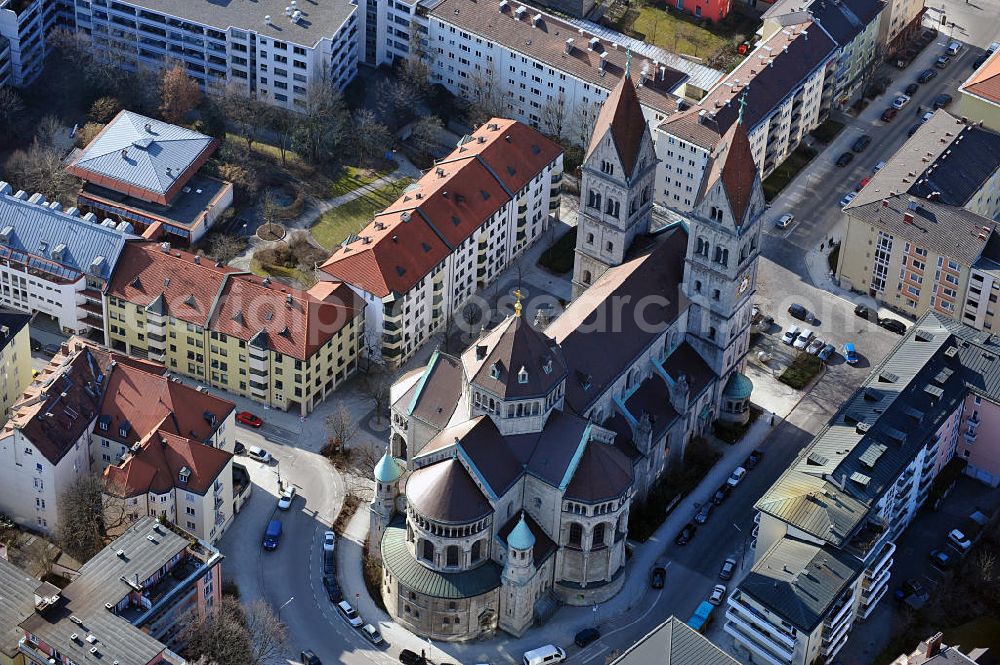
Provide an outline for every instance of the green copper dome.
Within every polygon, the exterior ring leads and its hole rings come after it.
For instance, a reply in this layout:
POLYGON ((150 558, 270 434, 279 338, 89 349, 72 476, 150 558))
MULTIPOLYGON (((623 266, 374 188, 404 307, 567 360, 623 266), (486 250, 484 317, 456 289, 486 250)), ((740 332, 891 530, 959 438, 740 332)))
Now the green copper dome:
POLYGON ((518 523, 510 533, 507 538, 508 546, 513 549, 520 550, 528 550, 534 547, 535 542, 535 538, 527 524, 523 512, 518 523))
POLYGON ((396 459, 388 453, 388 449, 374 468, 374 477, 377 482, 386 483, 396 482, 403 473, 403 469, 396 459))
POLYGON ((753 390, 753 384, 751 380, 741 373, 737 372, 731 375, 723 394, 724 397, 733 400, 743 400, 749 398, 753 390))

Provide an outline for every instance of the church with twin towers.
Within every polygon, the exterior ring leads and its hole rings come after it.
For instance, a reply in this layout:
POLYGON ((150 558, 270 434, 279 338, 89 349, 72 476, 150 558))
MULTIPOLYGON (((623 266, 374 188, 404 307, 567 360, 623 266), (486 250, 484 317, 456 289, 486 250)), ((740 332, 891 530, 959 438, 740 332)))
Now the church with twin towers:
POLYGON ((715 421, 747 422, 753 385, 741 371, 747 351, 765 199, 742 121, 732 125, 712 155, 692 212, 653 216, 656 154, 628 66, 601 109, 583 164, 571 304, 544 328, 527 320, 520 308, 456 355, 435 350, 426 365, 402 375, 391 389, 391 430, 386 452, 373 471, 377 491, 370 509, 369 549, 383 564, 382 597, 392 618, 417 634, 437 640, 464 640, 490 637, 498 630, 519 636, 563 605, 595 605, 617 594, 630 571, 625 554, 629 513, 671 465, 681 464, 687 447, 700 445, 715 421))

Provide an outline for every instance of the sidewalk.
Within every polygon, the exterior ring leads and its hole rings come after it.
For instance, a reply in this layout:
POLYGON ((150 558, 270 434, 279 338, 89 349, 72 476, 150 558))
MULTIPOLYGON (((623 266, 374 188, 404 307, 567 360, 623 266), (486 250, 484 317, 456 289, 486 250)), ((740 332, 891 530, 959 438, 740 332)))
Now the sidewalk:
MULTIPOLYGON (((582 628, 595 624, 595 611, 593 607, 562 606, 546 623, 530 629, 523 638, 514 638, 502 632, 490 640, 477 640, 461 643, 433 643, 433 655, 427 641, 392 622, 386 613, 378 609, 366 590, 361 570, 362 547, 368 531, 368 506, 362 506, 352 518, 338 548, 338 573, 345 597, 355 604, 360 614, 367 620, 379 619, 379 628, 394 651, 405 648, 418 652, 423 649, 439 663, 442 651, 458 662, 516 662, 524 651, 546 643, 568 645, 574 634, 582 628)), ((720 459, 691 494, 683 499, 646 543, 636 544, 629 562, 624 587, 614 598, 597 607, 596 620, 605 638, 644 620, 655 607, 662 594, 650 590, 646 573, 680 527, 692 520, 698 505, 710 499, 716 489, 751 451, 761 445, 782 419, 775 417, 774 426, 770 426, 768 414, 764 414, 754 423, 740 442, 727 448, 720 459)))

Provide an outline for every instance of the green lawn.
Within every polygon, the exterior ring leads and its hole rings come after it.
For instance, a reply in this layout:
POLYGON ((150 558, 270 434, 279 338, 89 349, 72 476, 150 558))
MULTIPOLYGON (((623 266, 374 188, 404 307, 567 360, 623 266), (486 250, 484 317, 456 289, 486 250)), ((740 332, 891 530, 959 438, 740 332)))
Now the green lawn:
POLYGON ((811 133, 814 138, 824 144, 829 144, 845 128, 845 124, 832 119, 828 119, 822 124, 815 128, 811 133))
POLYGON ((538 264, 556 274, 563 274, 572 270, 575 257, 575 250, 577 234, 577 227, 574 226, 567 231, 539 256, 538 264))
POLYGON ((723 22, 705 27, 699 25, 696 18, 683 12, 669 12, 657 6, 631 7, 612 27, 632 36, 676 53, 706 58, 731 42, 734 37, 739 35, 746 39, 754 34, 758 20, 733 11, 723 22))
POLYGON ((800 145, 764 180, 762 184, 766 200, 770 201, 774 199, 817 154, 815 149, 800 145))
POLYGON ((387 174, 386 172, 370 169, 366 169, 350 166, 346 166, 341 171, 340 175, 332 182, 330 192, 331 197, 341 196, 371 183, 387 174))
POLYGON ((327 212, 309 229, 316 241, 325 248, 332 249, 350 235, 357 233, 372 219, 374 215, 390 205, 399 197, 403 190, 411 181, 407 178, 372 191, 327 212))
POLYGON ((800 390, 804 389, 809 383, 822 369, 823 363, 816 357, 804 352, 800 352, 790 365, 779 375, 778 380, 786 384, 795 389, 800 390))

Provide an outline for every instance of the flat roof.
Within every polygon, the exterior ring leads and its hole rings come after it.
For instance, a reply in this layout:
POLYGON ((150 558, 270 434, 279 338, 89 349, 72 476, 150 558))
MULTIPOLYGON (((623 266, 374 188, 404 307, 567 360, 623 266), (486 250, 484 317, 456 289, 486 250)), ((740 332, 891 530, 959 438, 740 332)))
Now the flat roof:
POLYGON ((301 19, 294 24, 285 14, 285 8, 293 6, 292 0, 125 0, 127 4, 224 30, 231 28, 242 29, 283 41, 313 47, 323 38, 332 38, 343 24, 358 7, 349 0, 324 0, 321 4, 315 0, 299 0, 296 6, 302 13, 301 19), (265 16, 271 16, 270 23, 265 22, 265 16))
POLYGON ((193 175, 170 205, 166 206, 136 198, 92 183, 85 183, 80 193, 87 199, 103 201, 110 205, 133 210, 143 215, 149 215, 169 224, 189 228, 194 225, 216 197, 231 185, 226 182, 202 175, 193 175))

